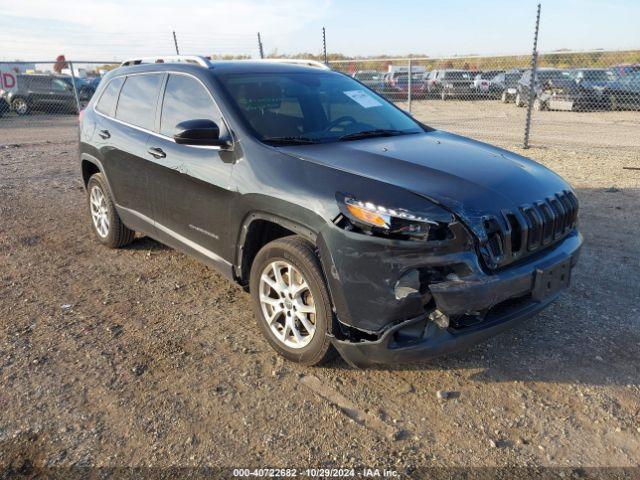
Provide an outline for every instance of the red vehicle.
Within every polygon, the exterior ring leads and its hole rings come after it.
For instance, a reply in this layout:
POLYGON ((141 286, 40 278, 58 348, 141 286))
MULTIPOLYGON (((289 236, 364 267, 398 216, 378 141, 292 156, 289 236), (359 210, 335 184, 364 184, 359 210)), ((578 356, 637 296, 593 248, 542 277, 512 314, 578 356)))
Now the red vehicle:
MULTIPOLYGON (((392 72, 385 75, 384 80, 384 91, 386 95, 396 98, 406 98, 408 94, 409 82, 409 77, 407 72, 392 72)), ((423 72, 418 73, 414 72, 411 77, 411 93, 415 96, 423 94, 423 72)))

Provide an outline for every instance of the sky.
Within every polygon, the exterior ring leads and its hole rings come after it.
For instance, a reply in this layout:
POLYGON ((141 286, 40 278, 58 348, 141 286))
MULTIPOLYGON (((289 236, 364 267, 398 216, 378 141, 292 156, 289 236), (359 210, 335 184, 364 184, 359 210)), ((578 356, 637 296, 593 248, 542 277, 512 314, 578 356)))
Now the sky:
MULTIPOLYGON (((328 51, 353 56, 424 54, 430 56, 527 53, 531 51, 537 0, 267 0, 183 0, 179 2, 164 0, 66 0, 62 2, 47 0, 0 0, 0 60, 47 60, 63 53, 70 60, 122 60, 131 56, 174 54, 173 30, 182 54, 244 54, 256 57, 258 53, 256 34, 261 31, 265 52, 296 53, 305 52, 320 53, 322 48, 321 28, 326 26, 328 51)), ((575 50, 640 48, 640 0, 549 0, 542 2, 539 50, 550 51, 565 48, 575 50)))

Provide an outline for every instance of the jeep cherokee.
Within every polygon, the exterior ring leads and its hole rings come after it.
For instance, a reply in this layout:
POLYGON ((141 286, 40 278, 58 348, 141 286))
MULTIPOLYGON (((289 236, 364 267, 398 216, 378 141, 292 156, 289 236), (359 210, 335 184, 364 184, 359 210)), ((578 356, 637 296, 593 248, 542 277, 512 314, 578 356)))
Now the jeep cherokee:
POLYGON ((138 231, 197 258, 244 286, 252 296, 258 328, 275 350, 288 359, 312 366, 330 358, 337 350, 350 365, 361 366, 426 358, 468 347, 536 314, 566 289, 583 240, 576 227, 578 202, 570 186, 559 176, 534 161, 496 147, 428 127, 349 76, 316 67, 264 61, 211 61, 198 57, 165 59, 164 63, 129 62, 107 74, 80 119, 80 161, 93 231, 100 243, 115 248, 127 245, 138 231))

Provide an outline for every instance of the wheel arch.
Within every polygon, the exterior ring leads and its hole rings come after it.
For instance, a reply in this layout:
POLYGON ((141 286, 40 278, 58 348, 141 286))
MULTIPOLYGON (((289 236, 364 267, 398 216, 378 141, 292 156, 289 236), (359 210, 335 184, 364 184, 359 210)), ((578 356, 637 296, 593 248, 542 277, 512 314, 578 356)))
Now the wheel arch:
POLYGON ((87 153, 82 153, 80 159, 81 172, 83 184, 83 186, 86 190, 87 185, 91 176, 97 173, 101 173, 104 178, 111 197, 116 205, 117 207, 117 200, 113 193, 110 182, 101 161, 97 158, 87 153))
POLYGON ((291 235, 298 235, 304 238, 316 247, 317 233, 298 222, 272 213, 256 211, 247 214, 242 222, 236 248, 234 267, 234 273, 238 282, 245 287, 248 286, 251 267, 257 253, 266 244, 276 239, 291 235))

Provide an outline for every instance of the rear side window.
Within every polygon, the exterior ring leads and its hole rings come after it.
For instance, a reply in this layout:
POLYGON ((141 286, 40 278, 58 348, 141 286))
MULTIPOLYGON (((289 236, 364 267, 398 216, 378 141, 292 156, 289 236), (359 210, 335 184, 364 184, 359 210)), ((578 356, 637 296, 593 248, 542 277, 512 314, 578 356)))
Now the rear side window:
POLYGON ((117 77, 109 82, 107 86, 104 90, 96 106, 97 111, 109 116, 115 116, 115 109, 120 89, 124 80, 124 77, 117 77))
POLYGON ((117 105, 116 112, 116 118, 122 121, 150 130, 154 128, 154 117, 157 98, 162 77, 161 74, 142 74, 138 75, 132 75, 127 77, 121 91, 117 105))
POLYGON ((168 80, 162 105, 160 134, 172 137, 177 124, 187 120, 206 119, 216 122, 221 129, 221 115, 207 91, 200 82, 193 78, 185 75, 171 74, 168 80))

